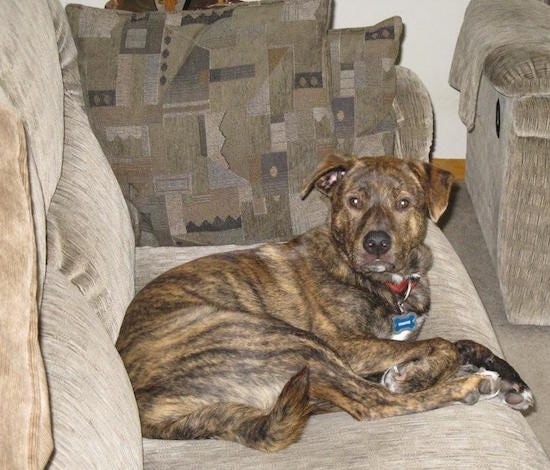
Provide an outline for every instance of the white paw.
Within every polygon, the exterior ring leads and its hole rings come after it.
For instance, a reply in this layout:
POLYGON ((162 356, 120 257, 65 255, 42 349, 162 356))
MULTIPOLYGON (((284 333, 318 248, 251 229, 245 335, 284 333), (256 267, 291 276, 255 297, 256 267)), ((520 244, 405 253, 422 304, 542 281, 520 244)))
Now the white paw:
POLYGON ((516 410, 524 411, 534 406, 535 401, 533 393, 530 389, 525 389, 524 391, 518 392, 511 390, 501 390, 499 394, 499 398, 508 406, 516 410))
POLYGON ((480 400, 486 400, 491 399, 499 395, 500 391, 501 381, 500 376, 497 372, 485 370, 484 368, 481 368, 474 374, 482 376, 487 379, 480 386, 480 400))
POLYGON ((394 366, 387 370, 386 370, 381 379, 380 383, 393 393, 399 393, 399 385, 400 379, 399 381, 400 374, 398 366, 394 364, 394 366))

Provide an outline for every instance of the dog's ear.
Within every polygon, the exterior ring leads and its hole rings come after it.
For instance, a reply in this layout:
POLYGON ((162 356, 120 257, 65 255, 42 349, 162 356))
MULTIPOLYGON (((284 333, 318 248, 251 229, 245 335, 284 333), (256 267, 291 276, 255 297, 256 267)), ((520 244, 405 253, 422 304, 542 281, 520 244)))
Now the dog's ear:
POLYGON ((304 187, 300 195, 301 199, 305 199, 313 189, 314 187, 328 197, 336 184, 352 166, 355 161, 351 158, 347 158, 336 154, 332 154, 327 157, 321 162, 313 175, 304 186, 304 187))
POLYGON ((453 174, 448 171, 439 168, 427 163, 421 162, 411 162, 413 168, 422 181, 427 197, 429 216, 435 222, 437 222, 448 206, 452 186, 455 180, 453 174))

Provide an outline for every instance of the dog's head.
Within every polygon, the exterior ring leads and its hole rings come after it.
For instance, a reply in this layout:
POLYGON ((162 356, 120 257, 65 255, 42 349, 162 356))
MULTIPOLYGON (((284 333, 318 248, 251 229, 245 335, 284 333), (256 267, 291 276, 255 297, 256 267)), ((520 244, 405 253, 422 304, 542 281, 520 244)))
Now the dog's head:
POLYGON ((411 252, 423 243, 427 228, 427 218, 437 221, 447 207, 453 179, 452 174, 424 162, 403 160, 387 157, 345 158, 333 154, 322 162, 311 179, 305 186, 301 195, 303 199, 315 188, 328 197, 331 203, 330 228, 332 236, 346 255, 355 271, 363 274, 376 273, 401 273, 409 267, 411 252))

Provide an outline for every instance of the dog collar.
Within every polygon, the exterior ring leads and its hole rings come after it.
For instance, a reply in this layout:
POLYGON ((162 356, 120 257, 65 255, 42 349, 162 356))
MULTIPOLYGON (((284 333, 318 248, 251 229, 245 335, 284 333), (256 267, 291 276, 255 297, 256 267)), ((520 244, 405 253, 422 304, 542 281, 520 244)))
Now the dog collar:
MULTIPOLYGON (((405 339, 406 337, 401 338, 401 336, 409 331, 414 331, 419 325, 417 321, 417 316, 415 312, 406 310, 404 305, 410 294, 412 289, 416 287, 420 278, 418 273, 403 277, 399 282, 387 282, 386 284, 391 291, 402 297, 397 303, 397 305, 401 314, 393 316, 393 327, 394 339, 405 339)), ((395 274, 394 281, 399 280, 400 276, 396 275, 395 274)))
POLYGON ((410 293, 410 291, 416 287, 420 278, 419 274, 413 274, 411 275, 402 277, 400 276, 398 277, 402 279, 398 282, 385 282, 386 286, 394 293, 406 297, 402 300, 406 300, 406 299, 410 293))
POLYGON ((397 315, 393 316, 393 333, 398 335, 404 331, 413 331, 418 327, 417 319, 417 315, 413 312, 408 312, 401 315, 397 315))

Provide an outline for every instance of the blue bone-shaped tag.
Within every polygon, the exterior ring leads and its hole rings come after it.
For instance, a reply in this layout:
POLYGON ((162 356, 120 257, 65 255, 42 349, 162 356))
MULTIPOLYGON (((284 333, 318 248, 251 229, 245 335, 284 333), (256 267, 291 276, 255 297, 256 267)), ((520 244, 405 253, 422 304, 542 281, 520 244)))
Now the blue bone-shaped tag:
POLYGON ((417 325, 417 317, 414 312, 410 312, 405 314, 396 316, 393 317, 393 332, 396 333, 407 330, 414 330, 417 325))

